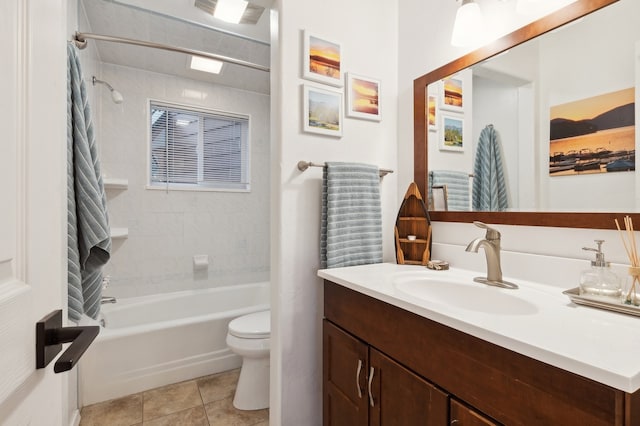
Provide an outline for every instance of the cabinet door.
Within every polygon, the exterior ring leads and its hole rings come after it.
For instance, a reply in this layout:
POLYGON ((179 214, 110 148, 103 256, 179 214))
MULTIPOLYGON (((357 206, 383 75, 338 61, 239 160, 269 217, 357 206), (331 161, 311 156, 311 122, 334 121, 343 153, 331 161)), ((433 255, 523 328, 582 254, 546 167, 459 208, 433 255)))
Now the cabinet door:
POLYGON ((490 419, 468 407, 453 399, 452 398, 450 403, 451 411, 451 420, 450 424, 454 426, 499 426, 500 424, 490 419))
POLYGON ((324 426, 364 426, 368 424, 368 410, 366 390, 366 382, 368 346, 364 343, 324 319, 323 324, 323 422, 324 426))
POLYGON ((443 426, 448 425, 448 396, 443 392, 377 350, 370 348, 369 356, 370 366, 368 373, 368 388, 370 389, 369 402, 370 425, 387 426, 413 426, 417 425, 432 426, 443 426))

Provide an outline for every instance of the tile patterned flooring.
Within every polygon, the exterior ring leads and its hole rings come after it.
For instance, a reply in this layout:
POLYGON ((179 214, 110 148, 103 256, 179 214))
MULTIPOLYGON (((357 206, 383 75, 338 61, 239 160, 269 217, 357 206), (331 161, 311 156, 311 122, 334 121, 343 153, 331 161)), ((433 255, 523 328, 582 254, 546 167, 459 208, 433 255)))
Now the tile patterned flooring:
POLYGON ((268 426, 269 410, 242 411, 236 409, 231 405, 240 369, 231 371, 166 386, 85 407, 81 411, 81 419, 80 426, 268 426))

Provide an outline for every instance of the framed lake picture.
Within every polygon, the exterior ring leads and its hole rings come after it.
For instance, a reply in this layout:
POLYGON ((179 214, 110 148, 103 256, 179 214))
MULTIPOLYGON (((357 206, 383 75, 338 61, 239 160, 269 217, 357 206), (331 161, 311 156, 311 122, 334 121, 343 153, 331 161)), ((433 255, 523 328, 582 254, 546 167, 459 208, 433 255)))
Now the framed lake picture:
POLYGON ((628 88, 550 107, 550 117, 549 174, 555 176, 635 171, 635 149, 636 145, 635 124, 635 88, 628 88))
POLYGON ((359 118, 376 121, 381 121, 380 100, 380 81, 378 80, 349 73, 346 74, 347 87, 347 108, 346 115, 350 117, 359 118))
POLYGON ((303 85, 303 130, 306 132, 338 137, 342 137, 343 107, 342 91, 335 89, 326 89, 308 85, 303 85))
POLYGON ((441 120, 439 144, 439 150, 458 151, 464 151, 463 130, 464 132, 464 117, 458 114, 452 114, 441 112, 440 114, 441 120))
POLYGON ((427 104, 426 117, 429 131, 437 131, 437 96, 432 94, 427 94, 427 99, 426 106, 427 104))
POLYGON ((305 30, 303 33, 303 78, 339 87, 343 87, 341 67, 341 45, 317 36, 305 30))
POLYGON ((461 112, 464 108, 464 104, 463 81, 462 77, 458 75, 453 75, 455 76, 448 77, 442 80, 441 92, 440 107, 444 109, 461 112))

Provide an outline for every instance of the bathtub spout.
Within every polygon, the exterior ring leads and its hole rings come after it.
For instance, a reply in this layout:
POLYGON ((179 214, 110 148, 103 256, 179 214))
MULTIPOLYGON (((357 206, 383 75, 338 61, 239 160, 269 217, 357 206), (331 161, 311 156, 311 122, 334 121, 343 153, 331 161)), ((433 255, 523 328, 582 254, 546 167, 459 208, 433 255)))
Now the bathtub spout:
POLYGON ((112 303, 116 303, 117 301, 115 297, 111 296, 102 296, 100 302, 101 304, 112 303))

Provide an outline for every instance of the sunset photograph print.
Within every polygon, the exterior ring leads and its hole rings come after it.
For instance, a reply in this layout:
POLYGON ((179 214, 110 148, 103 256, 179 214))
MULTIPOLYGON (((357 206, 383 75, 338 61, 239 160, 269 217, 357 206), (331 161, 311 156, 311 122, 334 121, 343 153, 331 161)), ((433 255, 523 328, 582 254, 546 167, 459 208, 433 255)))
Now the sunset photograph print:
POLYGON ((308 47, 307 56, 308 54, 308 67, 306 71, 310 74, 340 81, 341 77, 341 66, 340 45, 322 39, 311 35, 307 35, 308 47))
POLYGON ((550 107, 550 120, 549 175, 555 176, 635 171, 635 88, 629 88, 550 107))
POLYGON ((444 92, 443 104, 446 106, 461 108, 463 107, 463 97, 462 80, 457 78, 450 77, 443 80, 444 92))

